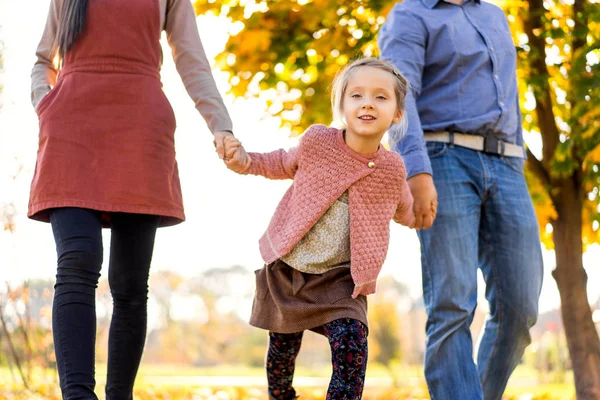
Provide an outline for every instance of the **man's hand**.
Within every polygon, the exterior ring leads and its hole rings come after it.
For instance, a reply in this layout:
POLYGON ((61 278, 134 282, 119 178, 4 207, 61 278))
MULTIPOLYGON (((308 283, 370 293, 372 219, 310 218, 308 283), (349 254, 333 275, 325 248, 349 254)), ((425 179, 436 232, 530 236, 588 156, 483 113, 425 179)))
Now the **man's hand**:
POLYGON ((414 200, 413 208, 415 216, 415 229, 427 229, 431 227, 436 216, 438 202, 437 201, 437 192, 434 185, 432 176, 423 172, 422 174, 415 175, 407 181, 414 200))
POLYGON ((233 133, 229 131, 219 131, 214 133, 214 138, 213 142, 217 152, 219 159, 224 159, 226 150, 224 141, 225 137, 233 137, 233 133))

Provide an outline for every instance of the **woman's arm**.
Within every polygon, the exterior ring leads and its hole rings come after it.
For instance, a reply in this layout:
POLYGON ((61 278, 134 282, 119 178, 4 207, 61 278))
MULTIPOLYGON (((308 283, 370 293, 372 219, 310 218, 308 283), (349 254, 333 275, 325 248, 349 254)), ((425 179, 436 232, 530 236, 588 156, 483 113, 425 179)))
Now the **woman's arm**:
POLYGON ((173 0, 168 3, 165 27, 167 37, 177 69, 188 93, 194 102, 196 107, 207 123, 209 128, 213 134, 220 131, 232 131, 232 122, 221 95, 218 90, 212 75, 210 64, 206 56, 198 31, 194 10, 189 0, 173 0))
POLYGON ((43 34, 36 51, 36 55, 37 59, 32 70, 31 77, 31 99, 33 107, 37 109, 37 107, 42 98, 47 94, 56 83, 58 68, 55 64, 55 58, 57 54, 56 38, 58 26, 59 11, 62 5, 62 0, 51 0, 50 6, 43 34))

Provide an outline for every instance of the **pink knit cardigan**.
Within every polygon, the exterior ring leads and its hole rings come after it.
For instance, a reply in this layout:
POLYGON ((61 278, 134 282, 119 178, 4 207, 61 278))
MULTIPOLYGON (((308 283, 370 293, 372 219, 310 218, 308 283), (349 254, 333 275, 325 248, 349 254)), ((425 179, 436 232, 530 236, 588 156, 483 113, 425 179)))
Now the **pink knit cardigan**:
POLYGON ((355 286, 353 297, 374 293, 376 289, 376 280, 386 256, 389 242, 389 224, 392 219, 400 224, 407 225, 414 224, 413 199, 406 181, 406 172, 402 158, 398 154, 385 150, 382 145, 377 152, 369 155, 356 153, 345 144, 342 130, 314 124, 303 135, 299 145, 287 152, 282 149, 269 153, 249 153, 253 162, 245 173, 263 176, 270 179, 294 179, 293 183, 280 202, 265 233, 259 241, 261 255, 266 263, 271 263, 290 252, 300 240, 347 189, 349 194, 351 258, 351 273, 355 286))

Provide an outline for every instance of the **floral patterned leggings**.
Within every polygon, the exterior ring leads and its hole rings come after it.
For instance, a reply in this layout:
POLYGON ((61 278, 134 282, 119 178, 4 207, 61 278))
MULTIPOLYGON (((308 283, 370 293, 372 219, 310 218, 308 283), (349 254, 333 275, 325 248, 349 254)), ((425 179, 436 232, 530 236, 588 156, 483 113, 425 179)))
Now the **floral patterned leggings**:
MULTIPOLYGON (((361 398, 363 389, 368 355, 367 338, 368 331, 365 325, 357 320, 345 318, 333 321, 324 325, 325 331, 331 347, 332 355, 333 373, 325 400, 355 400, 361 398)), ((269 396, 275 400, 292 400, 296 398, 296 393, 292 385, 296 357, 300 349, 303 332, 288 334, 269 332, 269 345, 266 362, 269 396)))

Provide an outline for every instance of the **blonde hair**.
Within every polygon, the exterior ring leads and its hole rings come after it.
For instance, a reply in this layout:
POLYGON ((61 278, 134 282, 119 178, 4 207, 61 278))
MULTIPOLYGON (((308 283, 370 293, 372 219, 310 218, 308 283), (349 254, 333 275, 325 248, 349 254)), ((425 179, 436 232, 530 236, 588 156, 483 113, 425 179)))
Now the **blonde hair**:
POLYGON ((335 121, 343 121, 343 100, 347 87, 350 74, 354 69, 362 67, 370 67, 379 69, 387 72, 395 77, 394 91, 396 99, 398 111, 402 112, 402 118, 398 123, 394 123, 388 130, 389 133, 396 141, 404 135, 407 129, 408 123, 404 113, 405 107, 405 99, 410 86, 408 80, 399 72, 395 66, 388 62, 377 58, 360 58, 346 65, 336 76, 332 84, 331 99, 333 117, 335 121))

